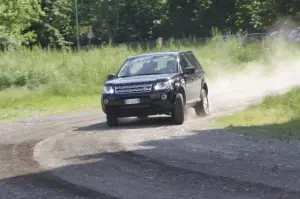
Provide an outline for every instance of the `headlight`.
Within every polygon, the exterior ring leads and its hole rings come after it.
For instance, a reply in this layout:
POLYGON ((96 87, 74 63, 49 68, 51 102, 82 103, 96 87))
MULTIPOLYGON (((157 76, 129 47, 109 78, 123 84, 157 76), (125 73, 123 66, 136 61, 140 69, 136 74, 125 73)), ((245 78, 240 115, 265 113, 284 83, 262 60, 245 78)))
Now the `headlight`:
POLYGON ((165 81, 163 82, 159 82, 155 84, 154 85, 154 90, 165 90, 172 89, 172 82, 170 81, 165 81))
POLYGON ((102 92, 104 94, 114 94, 114 87, 112 86, 104 86, 102 92))

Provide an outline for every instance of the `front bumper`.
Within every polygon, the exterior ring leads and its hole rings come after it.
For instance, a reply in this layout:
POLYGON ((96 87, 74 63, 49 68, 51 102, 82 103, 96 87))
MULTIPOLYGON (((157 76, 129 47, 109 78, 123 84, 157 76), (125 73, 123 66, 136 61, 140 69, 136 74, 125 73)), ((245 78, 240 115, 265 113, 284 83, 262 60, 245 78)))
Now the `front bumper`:
POLYGON ((102 109, 104 113, 109 114, 115 115, 118 117, 126 117, 143 116, 148 115, 167 114, 171 113, 174 105, 173 103, 174 95, 174 91, 160 91, 162 92, 150 93, 145 93, 130 95, 129 94, 125 95, 102 95, 101 103, 102 105, 102 109), (132 99, 135 98, 140 98, 140 104, 125 104, 125 99, 132 99), (166 94, 167 97, 164 101, 161 97, 162 94, 166 94), (104 104, 104 100, 108 102, 104 104))

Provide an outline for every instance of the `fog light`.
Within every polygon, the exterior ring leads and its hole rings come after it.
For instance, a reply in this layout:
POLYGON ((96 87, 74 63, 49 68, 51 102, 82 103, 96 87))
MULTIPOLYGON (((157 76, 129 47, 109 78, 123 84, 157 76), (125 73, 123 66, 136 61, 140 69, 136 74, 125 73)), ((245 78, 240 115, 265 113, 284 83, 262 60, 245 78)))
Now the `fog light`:
POLYGON ((166 94, 162 94, 161 97, 162 100, 166 100, 167 99, 167 95, 166 94))
POLYGON ((104 104, 108 104, 108 99, 104 99, 103 103, 104 101, 104 104))

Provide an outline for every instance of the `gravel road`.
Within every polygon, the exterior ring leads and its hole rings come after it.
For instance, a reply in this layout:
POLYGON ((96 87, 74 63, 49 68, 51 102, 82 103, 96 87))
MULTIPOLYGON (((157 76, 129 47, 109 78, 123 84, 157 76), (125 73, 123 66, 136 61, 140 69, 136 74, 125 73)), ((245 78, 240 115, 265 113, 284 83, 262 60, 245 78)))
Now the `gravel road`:
MULTIPOLYGON (((107 129, 103 115, 100 111, 95 111, 67 116, 56 116, 30 119, 0 126, 0 148, 0 191, 1 198, 118 198, 126 199, 150 198, 214 198, 230 199, 235 198, 251 199, 256 198, 300 198, 300 166, 299 143, 269 142, 263 139, 247 137, 222 130, 211 130, 200 127, 204 120, 190 116, 182 126, 172 126, 168 118, 151 118, 147 120, 127 119, 122 121, 119 127, 112 129, 107 129)), ((211 116, 218 116, 214 112, 211 116)))
MULTIPOLYGON (((266 138, 250 137, 230 132, 226 129, 205 129, 203 125, 205 120, 196 117, 193 112, 187 110, 187 121, 181 126, 172 126, 167 118, 151 118, 147 120, 127 119, 122 121, 120 126, 110 129, 106 128, 104 116, 100 109, 91 112, 69 115, 42 117, 33 117, 23 121, 0 125, 0 199, 32 199, 36 198, 83 199, 92 198, 143 199, 194 199, 232 199, 236 198, 247 199, 261 198, 266 199, 300 198, 300 143, 296 141, 288 143, 277 141, 270 143, 266 138)), ((209 94, 212 110, 211 117, 216 117, 228 112, 237 110, 259 101, 269 92, 284 93, 291 87, 300 84, 299 64, 291 65, 291 69, 283 68, 273 76, 266 77, 261 74, 252 73, 245 76, 225 77, 217 83, 211 85, 209 94), (274 87, 274 82, 281 82, 278 87, 274 87)))

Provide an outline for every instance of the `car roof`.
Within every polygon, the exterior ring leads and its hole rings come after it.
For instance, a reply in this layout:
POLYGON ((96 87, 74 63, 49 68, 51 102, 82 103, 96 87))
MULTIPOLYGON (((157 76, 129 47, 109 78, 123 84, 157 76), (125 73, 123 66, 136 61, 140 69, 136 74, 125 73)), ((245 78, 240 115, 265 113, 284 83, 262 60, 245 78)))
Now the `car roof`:
POLYGON ((145 56, 151 56, 151 55, 155 56, 170 55, 178 55, 179 53, 188 52, 193 52, 189 50, 186 51, 172 51, 160 52, 146 53, 133 56, 131 56, 127 59, 132 59, 145 56))

